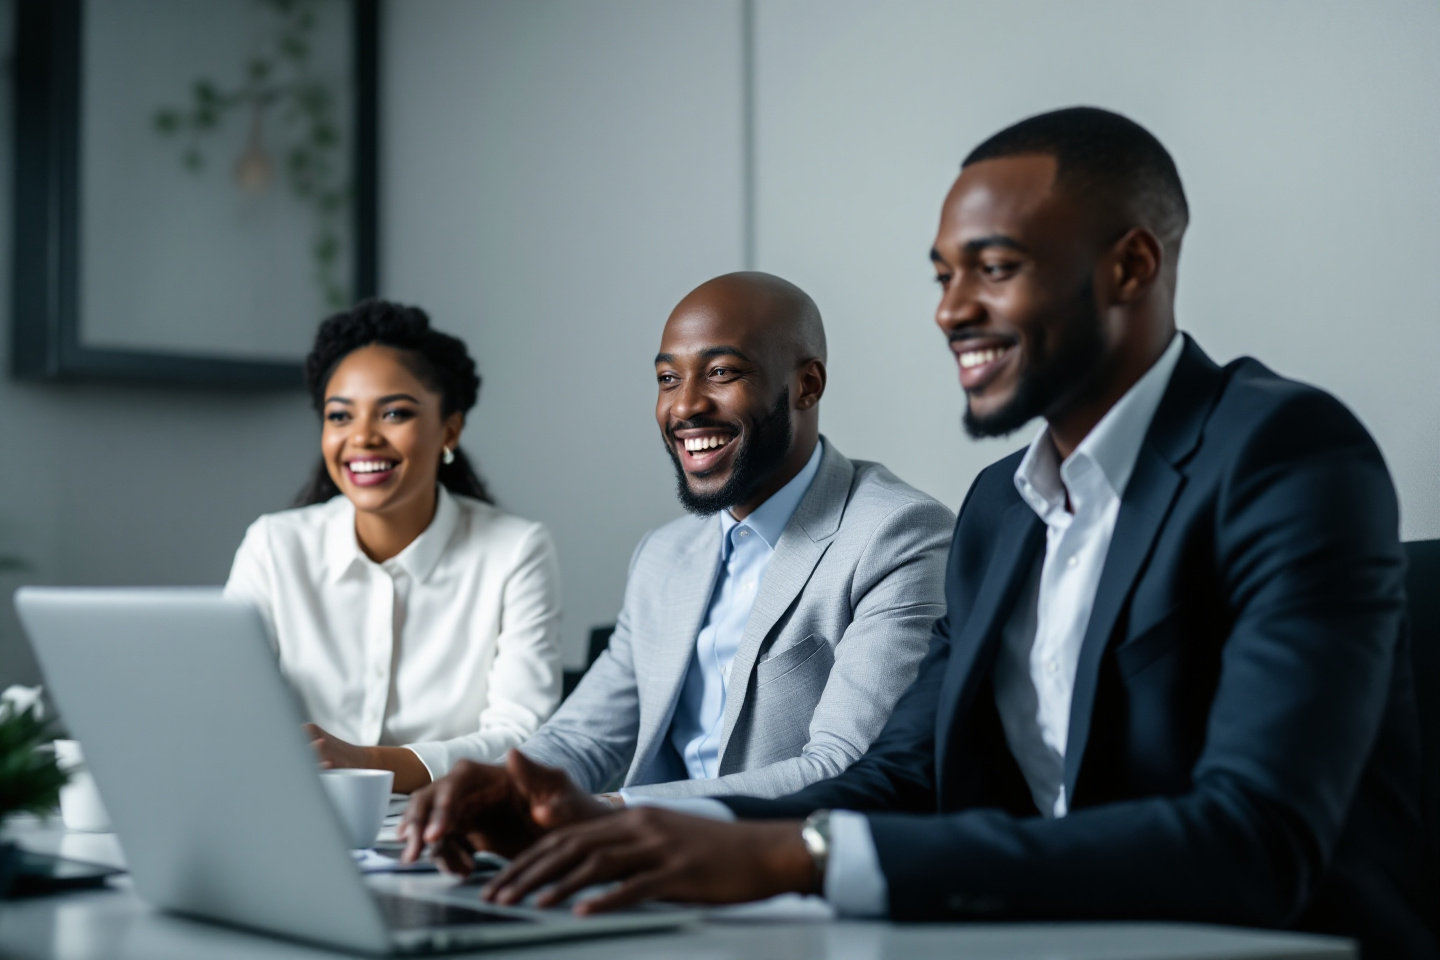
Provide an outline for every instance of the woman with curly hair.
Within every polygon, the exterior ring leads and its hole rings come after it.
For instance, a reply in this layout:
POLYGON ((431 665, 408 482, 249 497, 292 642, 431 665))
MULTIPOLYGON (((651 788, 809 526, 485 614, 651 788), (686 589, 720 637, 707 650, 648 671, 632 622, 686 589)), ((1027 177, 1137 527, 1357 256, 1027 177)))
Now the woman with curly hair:
POLYGON ((481 381, 462 341, 432 329, 424 311, 373 299, 323 321, 305 365, 307 385, 322 421, 320 462, 296 509, 260 517, 249 529, 237 553, 225 592, 255 602, 270 626, 282 669, 309 713, 307 729, 323 766, 392 769, 397 792, 410 792, 440 777, 460 758, 494 762, 533 733, 555 708, 560 694, 558 571, 553 543, 544 527, 498 510, 458 444, 467 413, 476 402, 481 381))

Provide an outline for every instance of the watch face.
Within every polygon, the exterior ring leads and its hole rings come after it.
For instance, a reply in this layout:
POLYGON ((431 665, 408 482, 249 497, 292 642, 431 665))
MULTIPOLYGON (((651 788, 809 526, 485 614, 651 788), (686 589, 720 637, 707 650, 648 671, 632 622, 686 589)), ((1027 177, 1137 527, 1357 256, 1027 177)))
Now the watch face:
POLYGON ((813 893, 823 895, 828 864, 828 850, 830 837, 829 824, 829 810, 823 810, 812 814, 802 825, 801 838, 814 864, 813 893))
POLYGON ((821 811, 810 816, 803 824, 801 833, 802 839, 811 855, 823 866, 823 860, 827 856, 830 837, 829 824, 829 811, 821 811))

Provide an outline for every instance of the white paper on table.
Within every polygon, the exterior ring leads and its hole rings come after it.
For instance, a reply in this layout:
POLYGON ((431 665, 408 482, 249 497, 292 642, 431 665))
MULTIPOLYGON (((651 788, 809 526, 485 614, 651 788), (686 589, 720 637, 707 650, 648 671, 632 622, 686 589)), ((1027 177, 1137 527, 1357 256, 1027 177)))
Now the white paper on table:
POLYGON ((357 865, 363 873, 405 873, 436 872, 437 868, 433 862, 421 859, 412 864, 402 863, 398 858, 378 851, 373 848, 351 851, 357 865))
POLYGON ((705 913, 706 919, 712 921, 762 922, 766 921, 785 922, 824 922, 836 919, 835 910, 829 902, 820 896, 792 894, 779 895, 768 899, 707 909, 705 913))

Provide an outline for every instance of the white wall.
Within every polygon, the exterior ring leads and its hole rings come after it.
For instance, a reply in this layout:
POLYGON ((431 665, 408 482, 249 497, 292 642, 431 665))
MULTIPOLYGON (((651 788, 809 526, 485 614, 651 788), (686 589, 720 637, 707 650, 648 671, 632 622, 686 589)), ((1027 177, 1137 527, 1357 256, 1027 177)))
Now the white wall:
POLYGON ((1033 427, 1007 441, 971 442, 957 428, 962 402, 950 356, 932 322, 936 294, 927 257, 942 199, 967 151, 989 134, 1029 114, 1076 103, 1121 110, 1154 131, 1175 156, 1189 196, 1193 220, 1181 260, 1179 320, 1219 362, 1250 353, 1285 374, 1321 385, 1352 406, 1378 438, 1400 490, 1405 538, 1440 537, 1440 271, 1440 6, 1430 2, 1073 2, 1012 0, 1002 6, 923 0, 760 0, 757 21, 758 264, 804 285, 820 303, 832 341, 831 381, 824 427, 846 451, 883 460, 909 481, 956 505, 979 467, 1029 439, 1033 427))
MULTIPOLYGON (((935 297, 926 256, 941 199, 964 153, 982 137, 1030 112, 1083 101, 1122 109, 1152 128, 1175 153, 1195 211, 1182 266, 1180 321, 1221 361, 1245 352, 1338 393, 1378 435, 1401 489, 1405 537, 1440 537, 1440 380, 1429 369, 1440 354, 1440 59, 1440 8, 1429 2, 1135 2, 1040 0, 993 5, 925 0, 756 0, 756 263, 797 280, 818 298, 831 335, 832 374, 823 427, 848 455, 884 460, 905 477, 955 505, 977 469, 1021 440, 972 443, 958 429, 961 397, 945 347, 929 323, 935 297)), ((466 437, 505 506, 551 525, 561 549, 568 658, 578 660, 587 627, 614 619, 629 554, 642 531, 679 513, 653 419, 652 357, 667 310, 698 281, 741 266, 744 234, 741 0, 402 0, 383 8, 382 282, 388 295, 425 305, 439 326, 464 336, 479 357, 487 388, 466 437)), ((316 427, 299 394, 256 396, 124 388, 25 385, 0 381, 0 553, 18 548, 35 567, 21 579, 73 583, 220 583, 246 523, 287 503, 311 461, 316 427)), ((6 605, 0 620, 0 683, 30 674, 6 605)), ((8 305, 8 249, 0 267, 0 304, 8 305)), ((0 227, 8 232, 10 195, 0 190, 0 227)), ((9 95, 0 96, 0 130, 9 131, 9 95)), ((0 24, 8 34, 10 3, 0 0, 0 24)))
MULTIPOLYGON (((1377 434, 1400 487, 1406 538, 1440 536, 1440 380, 1430 372, 1440 345, 1440 117, 1440 9, 1430 2, 1156 2, 1040 0, 993 5, 936 0, 757 0, 755 6, 756 266, 794 279, 818 299, 831 337, 831 381, 822 426, 846 454, 884 461, 910 481, 957 506, 976 471, 1028 437, 977 443, 962 436, 955 369, 931 320, 936 297, 927 256, 942 198, 970 146, 1028 113, 1083 102, 1121 109, 1155 131, 1176 156, 1194 212, 1181 268, 1180 321, 1221 362, 1245 352, 1339 394, 1377 434)), ((418 302, 473 346, 487 378, 481 409, 467 436, 506 507, 551 524, 562 552, 568 657, 578 660, 584 629, 614 619, 629 552, 644 529, 678 513, 651 417, 650 356, 668 308, 697 281, 739 267, 744 234, 741 4, 736 0, 680 4, 634 0, 407 0, 386 7, 382 280, 389 295, 418 302)))
POLYGON ((742 256, 740 10, 738 1, 676 4, 667 0, 494 0, 484 3, 408 0, 385 7, 382 187, 382 284, 387 295, 425 306, 437 326, 465 338, 485 379, 480 405, 463 438, 506 509, 549 524, 560 553, 566 656, 580 662, 589 626, 614 621, 631 552, 642 532, 679 514, 672 471, 654 421, 653 359, 668 312, 688 290, 714 275, 739 268, 742 256))

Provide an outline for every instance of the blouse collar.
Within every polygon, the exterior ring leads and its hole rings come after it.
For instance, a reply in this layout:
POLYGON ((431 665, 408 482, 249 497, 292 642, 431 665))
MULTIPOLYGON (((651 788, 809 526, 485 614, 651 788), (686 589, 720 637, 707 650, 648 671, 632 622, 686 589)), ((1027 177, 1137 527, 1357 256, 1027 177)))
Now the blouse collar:
MULTIPOLYGON (((458 523, 459 508, 452 494, 444 486, 437 486, 437 501, 435 514, 427 528, 398 554, 380 566, 403 569, 415 582, 424 582, 438 563, 458 523)), ((355 530, 355 510, 353 504, 341 494, 329 502, 330 515, 325 526, 325 552, 327 573, 332 581, 341 580, 354 566, 374 563, 361 550, 355 530)))

